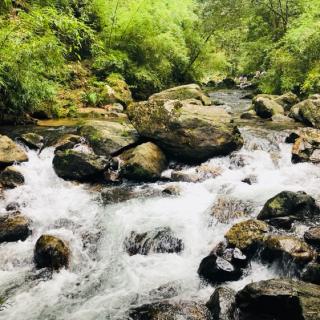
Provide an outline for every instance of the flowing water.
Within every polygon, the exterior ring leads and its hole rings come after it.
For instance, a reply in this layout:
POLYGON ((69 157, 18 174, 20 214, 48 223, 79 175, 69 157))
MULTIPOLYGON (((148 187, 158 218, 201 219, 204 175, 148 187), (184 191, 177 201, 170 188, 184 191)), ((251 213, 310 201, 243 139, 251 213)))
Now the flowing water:
MULTIPOLYGON (((174 299, 181 300, 206 301, 215 289, 202 283, 196 273, 200 262, 224 236, 225 232, 238 220, 225 224, 217 222, 210 214, 212 206, 221 198, 247 204, 253 209, 251 215, 256 216, 267 199, 283 190, 304 190, 319 200, 320 168, 311 164, 292 164, 290 154, 291 145, 283 143, 287 133, 271 130, 261 125, 242 126, 241 131, 245 140, 245 146, 233 155, 208 161, 207 166, 220 168, 221 175, 198 183, 179 183, 182 190, 181 195, 172 197, 156 196, 143 197, 116 204, 103 205, 99 192, 88 186, 64 181, 57 177, 52 169, 53 148, 44 149, 40 155, 33 151, 28 151, 30 160, 20 166, 26 179, 25 185, 5 192, 5 199, 0 201, 0 206, 3 214, 7 204, 13 201, 20 203, 22 212, 32 220, 33 235, 23 242, 0 244, 0 296, 5 295, 8 299, 0 313, 0 319, 13 320, 100 320, 104 319, 125 320, 130 307, 161 300, 161 291, 154 290, 169 283, 177 288, 174 299), (132 231, 144 232, 161 226, 171 228, 177 236, 183 240, 185 248, 181 254, 157 254, 129 256, 123 248, 124 239, 132 231), (33 269, 33 251, 36 240, 44 233, 59 236, 70 245, 72 255, 70 269, 52 275, 33 269), (241 182, 244 178, 254 175, 257 182, 251 185, 241 182)), ((241 280, 227 284, 238 290, 250 282, 279 276, 277 269, 264 266, 258 262, 254 262, 249 272, 241 280)), ((228 102, 231 111, 239 112, 247 107, 250 101, 240 99, 241 91, 213 93, 211 97, 228 102)), ((146 185, 147 188, 163 189, 164 183, 146 185)), ((297 226, 297 233, 304 228, 297 226)), ((192 172, 194 168, 185 168, 192 172)))

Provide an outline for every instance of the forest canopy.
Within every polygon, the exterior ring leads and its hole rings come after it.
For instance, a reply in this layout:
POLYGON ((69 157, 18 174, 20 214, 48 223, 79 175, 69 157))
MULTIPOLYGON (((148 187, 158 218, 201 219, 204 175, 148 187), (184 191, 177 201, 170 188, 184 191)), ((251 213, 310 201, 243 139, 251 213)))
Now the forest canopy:
POLYGON ((57 115, 73 113, 77 99, 98 100, 99 89, 109 76, 123 78, 129 85, 136 99, 144 99, 154 92, 176 84, 193 82, 202 83, 212 80, 243 75, 252 76, 258 71, 264 74, 259 83, 260 91, 268 93, 279 93, 291 90, 301 95, 318 92, 320 88, 320 0, 111 0, 0 0, 0 111, 8 113, 17 113, 51 107, 57 115), (75 74, 82 82, 75 87, 75 74))

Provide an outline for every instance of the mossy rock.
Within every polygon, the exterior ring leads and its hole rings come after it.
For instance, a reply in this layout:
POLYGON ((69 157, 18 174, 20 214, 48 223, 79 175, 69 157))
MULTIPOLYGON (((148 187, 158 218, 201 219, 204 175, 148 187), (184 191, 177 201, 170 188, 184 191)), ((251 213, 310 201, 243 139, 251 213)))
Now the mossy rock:
POLYGON ((19 169, 15 167, 11 166, 10 166, 6 168, 0 173, 0 184, 5 188, 7 188, 12 189, 24 184, 25 180, 23 175, 19 169))
POLYGON ((44 140, 45 139, 41 136, 35 133, 25 133, 20 136, 20 140, 27 146, 31 149, 37 150, 38 149, 42 148, 44 140))
POLYGON ((269 226, 265 223, 261 221, 253 219, 251 219, 236 224, 231 227, 225 236, 230 246, 238 248, 245 252, 253 251, 260 242, 264 237, 269 230, 269 226))
POLYGON ((31 234, 30 223, 29 219, 24 216, 20 214, 11 214, 13 215, 5 216, 0 218, 0 243, 5 242, 13 242, 21 240, 22 241, 26 240, 29 235, 31 234))
POLYGON ((284 114, 284 108, 278 103, 276 101, 269 98, 260 96, 253 100, 253 108, 258 116, 265 119, 268 119, 275 115, 280 114, 284 114))
POLYGON ((24 150, 8 137, 3 135, 0 135, 0 166, 9 166, 17 162, 23 162, 28 161, 28 157, 24 150))

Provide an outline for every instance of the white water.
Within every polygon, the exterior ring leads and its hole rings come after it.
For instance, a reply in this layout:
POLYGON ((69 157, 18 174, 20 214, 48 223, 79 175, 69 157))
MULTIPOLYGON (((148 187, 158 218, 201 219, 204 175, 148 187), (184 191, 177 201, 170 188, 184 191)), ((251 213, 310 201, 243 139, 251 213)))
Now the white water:
MULTIPOLYGON (((285 190, 297 191, 304 190, 319 200, 320 168, 310 164, 301 164, 293 165, 290 160, 290 146, 283 143, 283 134, 246 128, 242 130, 246 143, 244 148, 236 154, 242 154, 248 162, 244 168, 235 168, 229 157, 214 159, 207 163, 222 168, 222 176, 199 183, 180 183, 183 191, 181 195, 176 197, 156 197, 144 199, 136 199, 116 205, 102 206, 98 200, 98 193, 92 192, 85 186, 63 181, 56 176, 52 168, 53 148, 45 149, 39 157, 33 150, 28 152, 30 160, 20 166, 26 178, 25 185, 13 190, 7 191, 0 208, 13 201, 25 204, 21 211, 32 220, 33 235, 24 242, 0 244, 0 294, 5 291, 9 297, 4 310, 0 312, 0 319, 13 320, 79 320, 126 319, 126 312, 131 307, 159 299, 157 295, 150 296, 149 291, 171 282, 180 283, 176 299, 188 299, 206 301, 215 289, 201 284, 197 274, 199 263, 223 237, 230 225, 220 224, 210 219, 210 209, 219 195, 225 195, 253 203, 255 210, 253 217, 257 214, 267 199, 279 192, 285 190), (183 241, 186 249, 180 254, 152 254, 148 256, 128 256, 123 250, 123 240, 132 231, 147 231, 161 226, 169 226, 183 241), (44 233, 58 235, 70 245, 72 256, 70 269, 55 273, 52 278, 30 279, 35 273, 32 260, 35 241, 44 233), (97 243, 83 249, 83 238, 90 233, 93 238, 100 232, 97 243), (257 175, 258 182, 250 186, 240 181, 252 174, 257 175)), ((241 280, 227 285, 239 290, 248 283, 278 276, 276 270, 270 269, 257 263, 253 263, 251 272, 241 280)))

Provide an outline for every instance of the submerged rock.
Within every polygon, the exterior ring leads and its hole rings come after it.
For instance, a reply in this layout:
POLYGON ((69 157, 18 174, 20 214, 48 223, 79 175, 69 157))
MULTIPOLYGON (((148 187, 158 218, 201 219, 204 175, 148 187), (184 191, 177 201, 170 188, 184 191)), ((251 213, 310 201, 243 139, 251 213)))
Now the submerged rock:
POLYGON ((297 220, 303 220, 307 218, 311 218, 320 214, 320 209, 316 204, 315 199, 310 196, 304 192, 297 192, 283 191, 267 201, 262 210, 258 215, 258 219, 263 220, 269 223, 269 224, 287 229, 290 228, 292 223, 297 220))
POLYGON ((86 122, 86 124, 79 129, 79 134, 84 137, 85 137, 89 144, 97 155, 106 156, 113 156, 118 154, 125 149, 127 149, 131 146, 133 146, 138 142, 139 138, 138 133, 130 123, 126 122, 106 121, 92 120, 86 122))
POLYGON ((240 320, 251 320, 256 319, 275 320, 273 319, 282 320, 315 320, 319 319, 320 309, 320 286, 299 281, 295 281, 287 279, 273 279, 249 284, 245 288, 238 292, 236 300, 240 311, 240 320))
POLYGON ((120 175, 125 178, 132 180, 139 181, 153 181, 160 178, 162 172, 166 169, 167 165, 166 158, 161 149, 154 144, 150 142, 138 146, 125 152, 120 155, 121 163, 120 175))
POLYGON ((7 216, 1 217, 0 218, 0 243, 5 242, 13 242, 21 240, 22 241, 26 240, 27 237, 31 234, 30 225, 30 221, 24 216, 18 213, 19 214, 11 214, 7 216))
POLYGON ((178 253, 182 251, 184 247, 182 240, 176 237, 170 228, 158 228, 150 232, 141 233, 131 232, 130 236, 126 238, 124 245, 127 252, 131 255, 141 254, 142 255, 147 255, 151 253, 178 253))
POLYGON ((205 304, 210 311, 212 315, 214 320, 232 320, 236 319, 236 293, 233 289, 226 287, 218 287, 214 292, 210 298, 210 300, 205 304))
POLYGON ((0 135, 0 166, 9 166, 17 162, 23 162, 28 161, 28 157, 24 150, 10 139, 9 137, 2 135, 0 135))
POLYGON ((150 101, 173 100, 187 100, 192 99, 199 100, 203 105, 210 106, 211 104, 211 99, 203 93, 200 87, 196 84, 189 84, 168 89, 156 94, 152 95, 149 99, 150 101))
POLYGON ((36 149, 41 149, 43 145, 44 139, 43 137, 35 133, 25 133, 20 136, 20 140, 27 146, 31 149, 38 150, 36 149))
POLYGON ((230 246, 239 248, 245 252, 253 252, 257 247, 260 242, 269 230, 269 228, 267 224, 263 222, 258 220, 250 219, 251 220, 244 221, 236 224, 229 229, 225 236, 230 246))
POLYGON ((107 169, 109 165, 109 161, 104 157, 98 156, 92 153, 85 153, 73 150, 57 151, 53 160, 53 166, 55 171, 58 176, 64 179, 70 180, 87 181, 101 177, 103 172, 107 169))
POLYGON ((58 238, 54 236, 48 235, 43 235, 37 240, 34 253, 34 261, 38 269, 45 268, 53 269, 54 270, 58 270, 62 268, 67 268, 69 264, 70 256, 70 251, 68 247, 65 242, 58 238))
POLYGON ((13 189, 23 184, 24 184, 25 180, 23 175, 19 169, 15 167, 10 166, 6 168, 0 173, 0 184, 5 188, 13 189))
POLYGON ((144 305, 136 308, 130 311, 130 318, 134 320, 176 320, 180 319, 195 320, 212 320, 211 315, 209 311, 205 305, 199 303, 186 301, 176 302, 165 301, 157 303, 144 305))
POLYGON ((203 162, 210 158, 215 156, 226 155, 243 146, 243 140, 237 128, 232 125, 230 116, 222 108, 200 106, 192 105, 182 101, 170 101, 147 101, 131 104, 128 109, 128 115, 136 129, 142 137, 155 141, 166 153, 169 157, 178 159, 185 163, 203 162))

